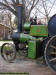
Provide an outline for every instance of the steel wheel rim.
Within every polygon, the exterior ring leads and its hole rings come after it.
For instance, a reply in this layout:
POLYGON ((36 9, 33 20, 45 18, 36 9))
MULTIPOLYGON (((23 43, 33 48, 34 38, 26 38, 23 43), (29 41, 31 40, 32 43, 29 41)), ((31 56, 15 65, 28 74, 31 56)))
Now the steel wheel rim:
POLYGON ((55 39, 56 41, 56 36, 53 36, 48 42, 45 49, 45 58, 46 62, 51 69, 55 72, 56 72, 56 50, 55 52, 56 48, 56 43, 55 39), (52 42, 52 43, 51 44, 51 42, 52 42), (54 47, 54 45, 55 45, 55 46, 54 47), (51 48, 51 49, 50 50, 50 48, 51 48), (55 60, 55 61, 54 62, 54 60, 55 60))

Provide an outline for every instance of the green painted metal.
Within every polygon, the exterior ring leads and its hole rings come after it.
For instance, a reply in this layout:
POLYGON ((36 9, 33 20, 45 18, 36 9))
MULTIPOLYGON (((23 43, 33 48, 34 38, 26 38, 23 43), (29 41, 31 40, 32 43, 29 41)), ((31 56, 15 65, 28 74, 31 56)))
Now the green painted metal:
POLYGON ((29 46, 28 49, 28 57, 33 59, 37 58, 41 56, 41 50, 40 52, 41 44, 42 40, 43 42, 43 38, 38 38, 34 40, 30 40, 28 46, 29 46))
POLYGON ((32 25, 30 31, 30 35, 33 36, 44 37, 48 37, 48 29, 46 25, 32 25))
POLYGON ((42 41, 40 39, 38 42, 37 40, 36 47, 36 56, 37 58, 41 56, 42 54, 41 53, 41 49, 42 41))
POLYGON ((37 38, 31 36, 27 34, 21 33, 20 36, 20 40, 21 42, 25 42, 31 40, 32 39, 33 40, 37 38))
POLYGON ((28 57, 34 59, 36 58, 36 41, 29 41, 29 45, 27 46, 29 46, 28 51, 28 57))
POLYGON ((24 29, 28 31, 29 29, 30 31, 30 24, 32 23, 28 22, 25 22, 24 27, 24 29))
POLYGON ((37 37, 39 38, 31 39, 37 42, 40 41, 42 42, 43 41, 43 37, 37 37))

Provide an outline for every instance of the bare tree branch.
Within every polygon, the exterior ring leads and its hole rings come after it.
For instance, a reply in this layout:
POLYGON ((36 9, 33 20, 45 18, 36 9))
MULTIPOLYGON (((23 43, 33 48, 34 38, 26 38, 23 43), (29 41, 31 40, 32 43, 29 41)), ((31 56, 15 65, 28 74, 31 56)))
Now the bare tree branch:
MULTIPOLYGON (((31 14, 32 11, 34 14, 36 13, 36 14, 38 14, 38 12, 42 14, 43 15, 48 19, 50 13, 54 5, 54 4, 56 0, 54 2, 49 0, 22 0, 23 1, 23 19, 25 23, 26 19, 28 20, 31 14), (47 2, 49 2, 52 5, 49 7, 47 2), (33 11, 33 8, 35 11, 33 11), (42 11, 42 9, 45 9, 42 11), (49 10, 50 9, 50 11, 49 10), (37 11, 39 11, 37 12, 37 11), (37 12, 37 13, 36 12, 37 12), (44 13, 43 13, 44 12, 44 13)), ((18 11, 17 11, 17 5, 19 3, 19 0, 11 0, 11 1, 8 1, 8 0, 2 0, 2 1, 0 1, 0 8, 2 10, 5 9, 11 11, 17 17, 17 13, 18 11)))
POLYGON ((49 15, 56 1, 56 0, 54 0, 54 1, 50 10, 48 14, 49 15))
POLYGON ((35 3, 36 0, 34 0, 33 1, 33 3, 29 12, 29 15, 33 9, 39 1, 39 0, 36 1, 38 2, 35 3))
POLYGON ((0 1, 0 6, 2 6, 9 10, 10 11, 16 16, 17 16, 17 12, 9 6, 1 2, 0 1))

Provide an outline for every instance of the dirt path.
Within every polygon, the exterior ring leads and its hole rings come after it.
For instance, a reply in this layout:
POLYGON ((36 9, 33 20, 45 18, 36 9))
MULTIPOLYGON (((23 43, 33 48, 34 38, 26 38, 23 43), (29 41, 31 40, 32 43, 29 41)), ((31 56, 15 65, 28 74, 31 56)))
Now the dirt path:
POLYGON ((8 63, 4 61, 1 57, 0 55, 0 72, 29 72, 30 75, 54 75, 54 72, 53 74, 49 68, 45 66, 41 66, 38 62, 38 61, 30 59, 24 58, 19 58, 21 59, 17 58, 14 63, 8 63))
MULTIPOLYGON (((16 59, 14 63, 9 63, 5 61, 1 58, 1 56, 0 56, 0 72, 29 72, 29 75, 54 75, 54 73, 49 68, 43 65, 42 65, 38 62, 38 60, 32 60, 33 59, 23 58, 23 57, 21 57, 20 58, 18 57, 16 59)), ((0 45, 2 45, 4 42, 0 42, 0 45)), ((40 62, 42 62, 40 61, 40 62)), ((1 55, 1 54, 0 54, 1 55)))

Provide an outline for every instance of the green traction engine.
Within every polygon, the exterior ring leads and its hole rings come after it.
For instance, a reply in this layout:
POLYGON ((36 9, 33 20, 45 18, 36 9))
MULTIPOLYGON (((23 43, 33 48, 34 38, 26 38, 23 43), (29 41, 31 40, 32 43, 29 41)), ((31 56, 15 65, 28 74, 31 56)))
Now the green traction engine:
POLYGON ((15 58, 18 52, 20 56, 24 56, 32 59, 35 59, 42 56, 44 57, 48 65, 56 72, 56 66, 55 68, 56 63, 55 59, 56 61, 56 46, 55 48, 56 42, 55 44, 56 39, 55 41, 56 36, 53 35, 56 35, 56 28, 55 30, 56 26, 55 27, 56 23, 56 15, 53 16, 48 23, 48 27, 47 25, 43 25, 39 24, 41 25, 35 25, 37 24, 32 25, 31 22, 25 22, 24 25, 24 29, 23 27, 24 31, 22 31, 22 14, 23 10, 22 12, 23 7, 22 0, 19 0, 19 4, 17 5, 18 11, 18 28, 17 26, 18 30, 15 34, 14 32, 12 36, 13 44, 11 43, 4 43, 1 48, 1 55, 3 58, 5 60, 9 62, 12 62, 15 58))
POLYGON ((28 47, 29 45, 28 50, 28 57, 31 58, 35 58, 39 56, 40 56, 42 51, 40 51, 41 47, 41 43, 43 42, 43 38, 49 37, 48 36, 48 29, 46 25, 31 25, 31 23, 30 22, 26 22, 24 25, 24 30, 28 32, 30 34, 26 34, 22 33, 20 37, 21 38, 22 38, 21 41, 21 42, 25 42, 27 39, 28 43, 28 47), (24 36, 25 36, 25 37, 24 38, 24 36), (29 38, 29 39, 28 40, 28 38, 29 38), (24 39, 25 39, 25 40, 24 41, 24 39), (22 36, 22 37, 21 37, 21 36, 22 36))
POLYGON ((11 45, 6 43, 6 45, 5 43, 2 47, 2 51, 1 52, 2 56, 5 60, 11 61, 15 58, 16 52, 19 52, 20 55, 22 55, 26 56, 30 58, 36 58, 42 55, 43 53, 43 51, 40 51, 42 41, 44 40, 42 39, 48 37, 48 29, 46 25, 31 25, 31 22, 28 22, 24 23, 24 31, 22 31, 22 14, 23 10, 22 12, 23 6, 22 1, 20 0, 20 2, 17 6, 18 10, 18 25, 17 29, 18 27, 18 32, 17 32, 12 35, 12 39, 14 43, 14 46, 11 45), (9 52, 9 50, 8 51, 6 50, 5 54, 6 52, 6 56, 4 56, 3 51, 4 47, 6 49, 8 49, 7 47, 8 44, 8 46, 10 50, 12 46, 13 51, 14 50, 15 50, 14 55, 14 57, 11 50, 9 52), (10 53, 11 59, 9 56, 10 53), (14 47, 15 47, 15 48, 14 49, 14 47), (13 57, 12 58, 12 56, 13 56, 13 57), (7 58, 8 59, 6 59, 6 58, 7 58))
POLYGON ((24 31, 22 31, 22 14, 23 10, 22 12, 23 7, 22 0, 20 0, 19 4, 17 5, 18 11, 18 25, 17 29, 18 27, 18 32, 14 33, 13 32, 12 39, 14 43, 15 44, 6 43, 2 45, 1 52, 2 57, 7 61, 11 62, 11 61, 15 59, 16 55, 16 53, 20 53, 18 54, 22 56, 28 56, 26 57, 30 58, 34 59, 43 55, 43 50, 41 50, 41 46, 43 41, 43 37, 44 38, 48 37, 48 29, 46 25, 32 25, 30 21, 29 23, 29 21, 24 23, 24 29, 23 27, 24 31))

